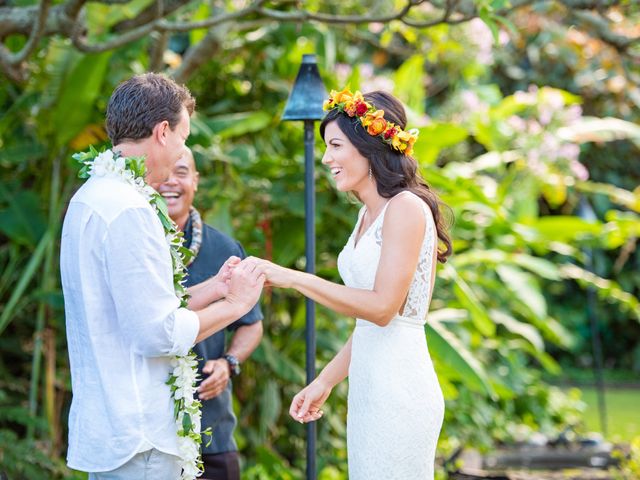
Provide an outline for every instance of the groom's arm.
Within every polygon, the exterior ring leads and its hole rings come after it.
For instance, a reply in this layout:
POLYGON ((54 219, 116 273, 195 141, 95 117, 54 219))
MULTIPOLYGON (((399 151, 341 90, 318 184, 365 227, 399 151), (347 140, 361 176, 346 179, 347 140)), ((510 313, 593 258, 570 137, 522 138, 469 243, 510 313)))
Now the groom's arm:
POLYGON ((247 313, 258 301, 264 282, 264 269, 261 264, 254 259, 246 259, 235 266, 230 274, 228 293, 224 299, 196 312, 200 322, 200 328, 195 343, 199 342, 227 326, 247 313))
POLYGON ((189 287, 187 291, 190 297, 188 303, 189 309, 194 311, 202 309, 226 296, 229 288, 228 283, 231 273, 231 269, 240 262, 241 258, 234 256, 230 256, 225 262, 216 275, 198 284, 189 287))
POLYGON ((176 296, 171 279, 171 266, 158 261, 159 252, 167 251, 167 246, 154 212, 147 208, 129 208, 110 222, 104 242, 105 265, 118 322, 124 337, 135 353, 148 357, 183 355, 197 342, 224 328, 248 312, 258 300, 264 280, 261 269, 254 260, 239 263, 230 274, 229 291, 225 299, 194 312, 185 308, 179 308, 179 300, 176 296))

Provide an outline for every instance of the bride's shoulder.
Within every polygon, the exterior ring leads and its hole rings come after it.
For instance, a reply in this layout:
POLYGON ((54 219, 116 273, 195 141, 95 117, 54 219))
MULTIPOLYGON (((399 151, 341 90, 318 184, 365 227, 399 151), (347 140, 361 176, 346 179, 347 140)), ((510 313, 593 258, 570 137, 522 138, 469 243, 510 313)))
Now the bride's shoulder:
POLYGON ((425 224, 425 203, 419 196, 409 191, 404 191, 397 194, 389 200, 385 217, 385 223, 392 227, 396 226, 400 228, 406 228, 409 224, 412 228, 423 229, 425 224))
POLYGON ((409 190, 405 190, 397 194, 390 199, 387 207, 388 213, 395 212, 400 213, 404 215, 413 213, 417 214, 424 211, 425 203, 419 196, 409 190))

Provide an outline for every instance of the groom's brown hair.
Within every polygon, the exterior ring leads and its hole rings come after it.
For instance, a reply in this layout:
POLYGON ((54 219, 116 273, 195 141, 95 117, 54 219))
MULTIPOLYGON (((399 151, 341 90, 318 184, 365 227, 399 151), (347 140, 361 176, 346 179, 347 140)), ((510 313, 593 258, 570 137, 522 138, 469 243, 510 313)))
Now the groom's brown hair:
POLYGON ((124 141, 138 141, 150 136, 155 125, 163 121, 168 121, 170 127, 173 131, 179 122, 183 106, 191 116, 195 108, 195 100, 186 87, 177 83, 163 75, 154 73, 148 73, 135 76, 123 82, 114 90, 107 107, 106 124, 107 132, 111 141, 114 146, 124 141))

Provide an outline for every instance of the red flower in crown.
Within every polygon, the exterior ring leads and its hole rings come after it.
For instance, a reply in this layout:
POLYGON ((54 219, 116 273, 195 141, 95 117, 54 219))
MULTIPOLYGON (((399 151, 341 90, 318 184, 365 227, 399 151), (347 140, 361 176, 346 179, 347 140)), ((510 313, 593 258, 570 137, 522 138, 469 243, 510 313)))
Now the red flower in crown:
POLYGON ((391 126, 391 127, 384 131, 384 139, 387 140, 388 140, 394 137, 398 132, 397 128, 395 126, 391 126))
POLYGON ((363 115, 367 112, 369 107, 368 106, 364 101, 360 101, 356 103, 356 113, 359 117, 363 115))

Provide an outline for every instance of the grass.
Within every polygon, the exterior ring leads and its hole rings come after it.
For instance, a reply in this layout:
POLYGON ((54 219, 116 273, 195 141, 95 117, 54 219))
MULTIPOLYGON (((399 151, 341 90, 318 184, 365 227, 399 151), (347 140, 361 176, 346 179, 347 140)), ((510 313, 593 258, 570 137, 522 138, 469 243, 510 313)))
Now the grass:
MULTIPOLYGON (((605 393, 605 397, 608 431, 607 440, 615 442, 629 442, 635 437, 640 437, 640 388, 608 388, 605 393)), ((585 425, 588 431, 604 433, 601 428, 598 407, 597 390, 592 387, 579 387, 583 394, 583 399, 587 405, 585 413, 585 425)))

